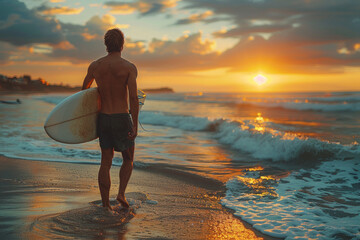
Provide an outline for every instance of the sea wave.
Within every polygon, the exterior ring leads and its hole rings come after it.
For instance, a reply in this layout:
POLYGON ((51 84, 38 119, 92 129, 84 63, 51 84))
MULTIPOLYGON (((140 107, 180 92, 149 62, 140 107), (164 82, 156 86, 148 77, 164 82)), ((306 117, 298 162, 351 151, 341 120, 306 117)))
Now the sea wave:
POLYGON ((317 169, 301 169, 293 172, 287 177, 278 180, 272 176, 268 176, 260 170, 246 172, 229 180, 226 185, 227 189, 226 197, 221 200, 223 205, 234 210, 234 214, 250 224, 255 228, 265 234, 286 239, 359 239, 360 204, 359 197, 360 189, 358 181, 359 173, 359 159, 344 161, 339 160, 323 162, 317 169))
MULTIPOLYGON (((226 95, 217 95, 215 94, 207 96, 195 96, 183 94, 161 94, 157 95, 149 95, 148 100, 179 102, 177 101, 186 102, 190 102, 214 104, 214 103, 223 104, 249 105, 272 108, 280 108, 293 110, 306 111, 333 112, 353 112, 360 111, 360 96, 356 95, 344 96, 343 95, 328 97, 285 97, 281 98, 277 97, 243 97, 237 96, 233 97, 226 95)), ((67 97, 61 95, 59 96, 45 96, 37 97, 36 100, 40 100, 52 104, 57 104, 67 97)))
POLYGON ((332 112, 353 112, 360 111, 360 97, 356 96, 348 97, 306 97, 288 98, 284 98, 248 97, 241 98, 237 97, 232 98, 228 96, 196 97, 188 97, 180 95, 168 96, 150 96, 148 100, 165 101, 178 101, 211 104, 217 103, 221 104, 250 105, 269 108, 280 108, 292 110, 307 111, 332 112))
POLYGON ((161 112, 151 112, 145 111, 140 114, 140 121, 145 124, 157 125, 170 127, 193 131, 206 131, 210 132, 212 137, 216 139, 221 143, 226 145, 235 150, 247 153, 258 159, 269 159, 275 161, 290 161, 297 160, 302 162, 306 161, 313 161, 313 159, 322 160, 320 159, 352 157, 356 154, 360 154, 360 149, 359 144, 355 143, 351 145, 343 145, 326 141, 319 140, 314 138, 307 138, 292 134, 265 128, 261 123, 247 121, 241 122, 231 121, 224 119, 213 119, 189 116, 172 115, 161 112))
POLYGON ((38 100, 52 104, 58 105, 56 104, 58 104, 68 96, 58 96, 48 95, 50 96, 45 96, 37 97, 34 99, 38 100))
POLYGON ((360 111, 360 102, 352 103, 344 102, 333 104, 317 103, 305 102, 307 101, 299 102, 294 101, 284 102, 256 102, 244 101, 240 100, 236 102, 239 104, 248 104, 260 106, 262 107, 281 108, 287 109, 304 111, 305 110, 311 111, 332 112, 353 112, 360 111))
POLYGON ((329 96, 324 96, 314 97, 306 98, 313 101, 326 102, 360 102, 360 94, 359 92, 356 92, 352 93, 348 93, 336 94, 332 94, 329 96))

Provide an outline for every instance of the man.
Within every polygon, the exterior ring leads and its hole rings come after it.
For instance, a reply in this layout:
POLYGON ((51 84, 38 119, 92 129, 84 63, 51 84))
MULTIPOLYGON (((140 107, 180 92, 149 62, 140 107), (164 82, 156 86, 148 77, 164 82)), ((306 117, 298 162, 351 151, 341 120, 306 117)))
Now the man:
POLYGON ((137 95, 137 85, 136 81, 137 75, 137 70, 135 65, 122 58, 121 53, 123 49, 124 39, 123 33, 118 29, 112 29, 107 31, 104 37, 108 55, 97 60, 90 64, 87 74, 84 80, 82 90, 89 88, 94 80, 96 81, 101 101, 101 108, 98 119, 97 129, 101 150, 101 164, 98 176, 98 180, 103 206, 111 210, 109 199, 109 193, 111 184, 110 175, 110 170, 114 154, 114 150, 122 153, 123 161, 119 174, 120 184, 117 199, 123 207, 129 208, 129 205, 125 197, 125 191, 133 169, 134 147, 135 149, 134 141, 137 135, 139 105, 137 95), (128 106, 128 92, 129 94, 131 118, 130 117, 128 106))

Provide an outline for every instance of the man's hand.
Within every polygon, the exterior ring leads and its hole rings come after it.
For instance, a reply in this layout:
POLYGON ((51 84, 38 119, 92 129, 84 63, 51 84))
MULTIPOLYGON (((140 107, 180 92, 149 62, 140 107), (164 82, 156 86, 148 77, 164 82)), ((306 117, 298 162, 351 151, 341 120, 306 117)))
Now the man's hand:
POLYGON ((130 140, 134 140, 137 136, 137 128, 134 126, 131 130, 130 132, 129 130, 128 137, 130 140))

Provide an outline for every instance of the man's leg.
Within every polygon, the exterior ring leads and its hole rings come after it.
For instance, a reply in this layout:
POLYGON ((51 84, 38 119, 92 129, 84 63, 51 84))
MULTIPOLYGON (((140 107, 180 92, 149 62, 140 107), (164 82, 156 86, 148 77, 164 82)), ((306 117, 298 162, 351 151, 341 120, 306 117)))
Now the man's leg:
POLYGON ((135 146, 133 144, 133 146, 127 149, 122 152, 123 161, 122 165, 120 169, 119 176, 120 181, 119 190, 118 194, 117 199, 123 207, 127 208, 130 206, 129 205, 125 197, 125 191, 129 181, 131 174, 132 174, 133 166, 134 150, 135 146))
POLYGON ((112 163, 114 152, 113 148, 111 148, 105 149, 101 148, 101 155, 102 153, 101 161, 101 165, 99 170, 98 179, 99 187, 102 200, 103 207, 108 207, 111 211, 111 208, 109 200, 109 194, 111 183, 110 174, 110 170, 112 163))

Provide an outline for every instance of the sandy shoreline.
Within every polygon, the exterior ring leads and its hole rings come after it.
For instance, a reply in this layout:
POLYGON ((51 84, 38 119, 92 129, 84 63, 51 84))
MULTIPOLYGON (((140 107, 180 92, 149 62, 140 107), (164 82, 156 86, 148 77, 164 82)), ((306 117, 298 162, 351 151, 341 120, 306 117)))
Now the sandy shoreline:
MULTIPOLYGON (((203 182, 188 178, 184 175, 172 173, 175 177, 170 177, 160 171, 154 172, 149 170, 135 169, 127 190, 127 195, 133 205, 134 212, 125 212, 118 207, 114 216, 104 212, 95 204, 88 204, 100 200, 97 184, 97 165, 34 161, 15 159, 0 156, 0 197, 2 204, 0 208, 0 239, 47 239, 51 238, 76 239, 209 239, 273 239, 263 235, 232 215, 230 211, 226 210, 218 203, 223 191, 217 184, 203 182)), ((114 198, 118 185, 118 173, 119 167, 113 166, 111 172, 112 184, 110 197, 114 198)))

